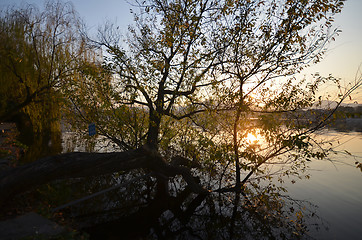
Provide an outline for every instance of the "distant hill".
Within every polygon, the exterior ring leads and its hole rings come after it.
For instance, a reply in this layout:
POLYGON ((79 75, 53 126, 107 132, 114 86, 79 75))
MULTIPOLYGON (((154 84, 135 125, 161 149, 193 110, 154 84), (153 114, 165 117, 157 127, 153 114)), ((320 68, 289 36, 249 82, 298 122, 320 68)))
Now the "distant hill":
MULTIPOLYGON (((315 102, 312 106, 311 108, 314 109, 332 109, 336 107, 338 103, 335 101, 323 100, 319 103, 320 102, 315 102)), ((357 102, 353 103, 343 103, 342 102, 341 107, 351 107, 353 108, 362 107, 362 104, 358 104, 357 102)))
POLYGON ((353 103, 342 103, 341 106, 346 107, 354 107, 352 108, 362 107, 362 104, 358 104, 357 102, 353 103))

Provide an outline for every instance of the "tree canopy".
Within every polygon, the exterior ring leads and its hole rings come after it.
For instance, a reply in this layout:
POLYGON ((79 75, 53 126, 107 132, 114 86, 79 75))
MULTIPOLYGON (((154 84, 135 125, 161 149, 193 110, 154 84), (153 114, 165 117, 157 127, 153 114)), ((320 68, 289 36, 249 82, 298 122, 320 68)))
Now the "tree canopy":
POLYGON ((311 64, 320 61, 328 43, 338 34, 339 30, 332 30, 333 15, 340 12, 344 1, 184 1, 147 1, 139 2, 134 6, 140 11, 135 14, 135 25, 129 28, 130 32, 124 46, 112 25, 106 25, 99 33, 99 39, 93 42, 106 50, 102 74, 113 75, 113 80, 104 82, 98 79, 100 75, 89 74, 76 84, 82 88, 84 83, 90 89, 99 89, 99 91, 87 91, 74 100, 79 108, 77 122, 96 122, 100 134, 114 142, 123 150, 133 149, 146 144, 170 160, 175 155, 204 162, 212 161, 220 163, 232 158, 240 172, 239 162, 244 158, 246 162, 243 167, 250 169, 249 158, 264 163, 268 160, 297 147, 306 150, 309 154, 323 156, 324 153, 310 153, 307 146, 308 136, 320 125, 298 125, 295 120, 280 125, 282 118, 296 119, 303 112, 297 111, 311 106, 317 99, 315 95, 320 85, 326 81, 338 81, 333 78, 298 79, 295 75, 311 64), (269 141, 269 154, 263 156, 256 154, 260 149, 250 149, 245 138, 256 125, 249 120, 253 117, 257 117, 258 133, 269 141), (220 151, 220 146, 226 147, 217 159, 209 157, 216 151, 220 151), (252 153, 242 152, 245 147, 252 153), (234 157, 227 151, 231 147, 234 157))
POLYGON ((70 3, 64 4, 60 2, 49 1, 45 4, 44 9, 40 10, 35 5, 26 5, 19 9, 12 7, 2 9, 0 18, 1 44, 0 50, 1 58, 0 67, 2 73, 0 79, 1 102, 0 119, 10 121, 17 113, 22 112, 29 116, 35 132, 42 132, 46 127, 55 131, 56 127, 46 126, 50 119, 60 119, 60 114, 58 105, 61 98, 60 88, 68 78, 72 77, 79 68, 80 62, 84 59, 86 50, 80 31, 82 23, 70 3))

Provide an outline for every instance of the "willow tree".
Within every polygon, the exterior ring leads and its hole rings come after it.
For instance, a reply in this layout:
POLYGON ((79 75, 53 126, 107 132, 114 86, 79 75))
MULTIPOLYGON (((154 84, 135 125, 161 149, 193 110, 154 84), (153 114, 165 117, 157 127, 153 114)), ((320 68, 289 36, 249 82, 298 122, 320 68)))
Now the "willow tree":
POLYGON ((44 5, 44 10, 40 10, 34 5, 25 5, 21 8, 10 7, 1 11, 0 20, 1 43, 0 50, 0 68, 2 73, 0 79, 1 103, 0 120, 15 120, 14 116, 22 112, 29 116, 35 132, 41 132, 45 129, 56 131, 60 131, 59 118, 60 118, 59 103, 61 97, 60 88, 67 78, 71 77, 75 70, 79 68, 78 62, 84 58, 85 47, 80 34, 81 22, 70 3, 66 4, 60 2, 50 1, 44 5))
POLYGON ((313 82, 295 79, 295 75, 310 64, 320 61, 325 45, 338 33, 330 28, 334 15, 340 12, 343 5, 343 0, 273 0, 261 1, 243 0, 237 1, 179 0, 148 0, 134 6, 139 10, 135 15, 135 25, 129 28, 129 38, 122 42, 115 29, 108 25, 101 29, 98 40, 91 42, 106 50, 103 64, 96 63, 84 65, 77 77, 66 82, 71 112, 70 116, 73 126, 83 126, 77 130, 83 133, 85 124, 92 122, 96 123, 98 135, 115 143, 119 148, 117 152, 103 153, 91 153, 73 152, 50 157, 31 164, 2 173, 1 194, 10 195, 24 190, 31 186, 59 178, 82 177, 138 169, 149 169, 165 182, 177 175, 181 175, 191 189, 197 193, 243 191, 251 176, 262 172, 260 166, 281 155, 291 153, 296 164, 309 157, 325 157, 325 152, 311 150, 308 134, 322 126, 320 122, 312 126, 287 124, 280 127, 278 119, 285 118, 287 112, 301 114, 298 110, 310 106, 314 101, 319 84, 327 80, 320 78, 313 82), (250 116, 259 117, 259 131, 271 143, 262 156, 260 147, 249 141, 244 141, 250 127, 250 116), (207 174, 208 178, 201 178, 201 184, 191 174, 190 167, 199 167, 199 174, 207 174), (223 183, 227 175, 226 182, 233 181, 231 185, 223 183), (246 174, 241 180, 241 170, 246 174))

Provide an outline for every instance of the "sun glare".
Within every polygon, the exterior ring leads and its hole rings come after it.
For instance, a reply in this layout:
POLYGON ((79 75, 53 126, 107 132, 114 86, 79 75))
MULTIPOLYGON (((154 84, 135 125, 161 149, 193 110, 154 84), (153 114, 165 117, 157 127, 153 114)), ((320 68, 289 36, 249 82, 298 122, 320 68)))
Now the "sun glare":
POLYGON ((252 133, 248 133, 246 137, 246 140, 250 143, 257 143, 258 141, 258 139, 256 135, 252 133))

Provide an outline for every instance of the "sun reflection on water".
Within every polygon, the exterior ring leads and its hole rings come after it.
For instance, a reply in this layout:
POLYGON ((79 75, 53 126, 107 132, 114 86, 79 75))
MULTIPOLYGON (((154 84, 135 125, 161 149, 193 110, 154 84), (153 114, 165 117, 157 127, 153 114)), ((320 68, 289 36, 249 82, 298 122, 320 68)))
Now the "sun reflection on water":
POLYGON ((247 143, 248 142, 252 144, 254 144, 258 143, 259 140, 258 135, 260 135, 255 133, 249 132, 246 136, 247 143))

